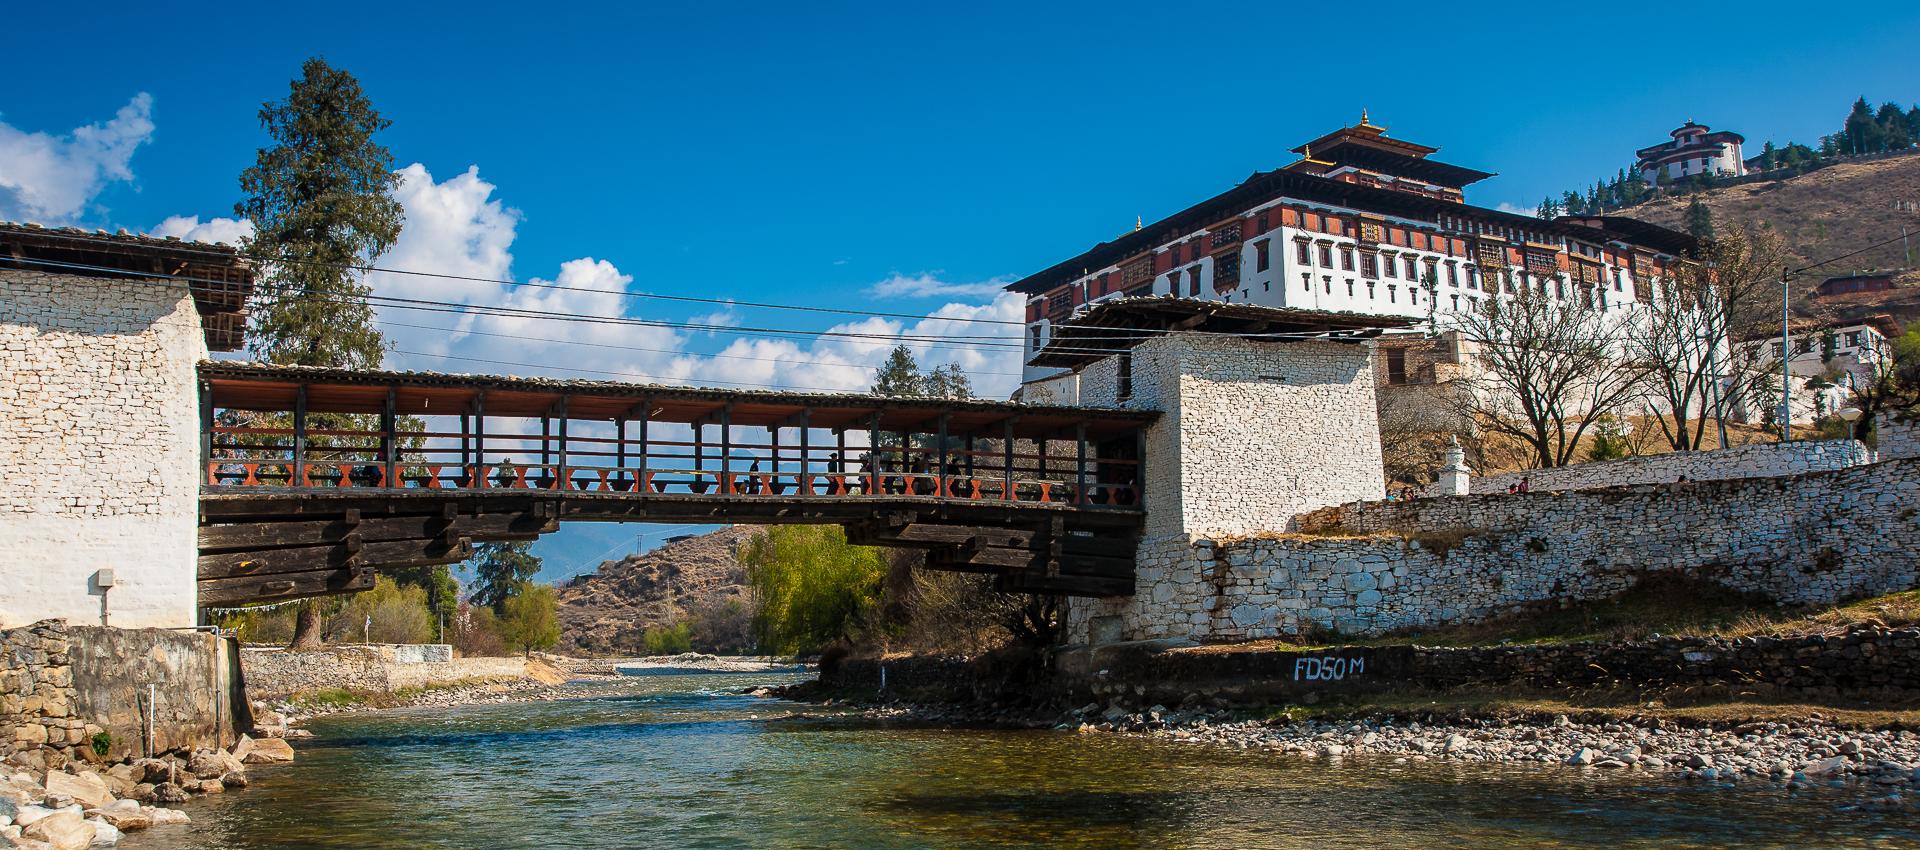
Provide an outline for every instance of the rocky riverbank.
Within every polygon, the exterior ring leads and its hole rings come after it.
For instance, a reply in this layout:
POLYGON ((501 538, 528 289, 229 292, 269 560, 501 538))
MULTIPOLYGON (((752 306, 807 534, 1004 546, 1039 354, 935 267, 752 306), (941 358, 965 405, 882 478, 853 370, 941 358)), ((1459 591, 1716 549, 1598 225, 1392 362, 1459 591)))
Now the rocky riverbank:
MULTIPOLYGON (((294 751, 282 737, 241 737, 235 748, 168 753, 110 764, 72 760, 48 750, 15 752, 0 768, 0 847, 28 850, 74 850, 115 846, 124 832, 145 829, 158 824, 189 823, 188 815, 168 806, 185 802, 195 795, 222 793, 247 786, 249 766, 292 762, 294 751)), ((283 728, 259 730, 269 735, 286 733, 283 728)))

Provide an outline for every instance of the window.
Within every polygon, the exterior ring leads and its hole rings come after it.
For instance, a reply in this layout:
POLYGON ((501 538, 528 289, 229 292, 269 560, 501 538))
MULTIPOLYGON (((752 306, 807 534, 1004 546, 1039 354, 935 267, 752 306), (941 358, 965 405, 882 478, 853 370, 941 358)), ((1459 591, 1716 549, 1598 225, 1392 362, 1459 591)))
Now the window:
POLYGON ((1856 331, 1846 333, 1845 339, 1847 348, 1856 348, 1862 346, 1861 332, 1856 331))
POLYGON ((1390 348, 1385 351, 1387 382, 1394 385, 1407 383, 1407 378, 1405 358, 1405 350, 1400 348, 1390 348))
POLYGON ((1410 255, 1404 258, 1405 276, 1410 280, 1418 280, 1417 265, 1417 261, 1415 257, 1410 255))
POLYGON ((1128 349, 1119 353, 1118 358, 1116 385, 1116 400, 1123 401, 1130 399, 1133 393, 1133 372, 1132 351, 1128 349))
POLYGON ((1479 274, 1477 266, 1466 266, 1467 276, 1467 285, 1469 289, 1479 289, 1479 274))
POLYGON ((1331 268, 1333 264, 1331 247, 1323 244, 1319 246, 1319 265, 1326 268, 1331 268))
POLYGON ((1307 242, 1296 242, 1296 248, 1297 262, 1303 266, 1307 266, 1312 265, 1310 247, 1307 242))
POLYGON ((1352 249, 1343 247, 1340 251, 1341 263, 1342 270, 1349 271, 1354 270, 1354 253, 1352 249))
MULTIPOLYGON (((1331 275, 1323 275, 1323 284, 1325 293, 1331 294, 1331 275)), ((1351 284, 1349 281, 1349 294, 1351 294, 1351 284)))
POLYGON ((1393 278, 1398 278, 1397 268, 1399 267, 1393 256, 1388 256, 1383 259, 1382 265, 1384 269, 1386 277, 1393 278))
POLYGON ((1804 336, 1796 342, 1796 354, 1806 354, 1812 352, 1814 344, 1814 339, 1809 336, 1804 336))
POLYGON ((1438 272, 1438 263, 1434 260, 1428 260, 1425 265, 1425 278, 1438 281, 1439 277, 1438 272))
MULTIPOLYGON (((1367 284, 1369 299, 1371 300, 1377 298, 1376 289, 1376 284, 1372 282, 1368 282, 1367 284)), ((1349 281, 1349 289, 1351 290, 1353 282, 1349 281)))
POLYGON ((1269 230, 1270 217, 1269 212, 1263 211, 1258 214, 1257 221, 1257 231, 1263 233, 1269 230))
POLYGON ((1302 273, 1303 289, 1307 291, 1311 291, 1311 277, 1310 273, 1302 273))
POLYGON ((1199 296, 1201 289, 1201 269, 1198 265, 1188 269, 1189 296, 1199 296))
POLYGON ((1362 276, 1370 278, 1379 278, 1378 257, 1370 253, 1364 253, 1360 256, 1362 276))
POLYGON ((1450 262, 1446 267, 1448 286, 1457 288, 1459 285, 1458 268, 1450 262))
POLYGON ((1451 296, 1451 309, 1456 312, 1460 309, 1459 304, 1460 295, 1455 294, 1451 296))
POLYGON ((1042 347, 1043 327, 1038 324, 1030 326, 1031 342, 1031 349, 1037 351, 1042 347))
POLYGON ((1255 243, 1256 261, 1256 272, 1264 272, 1268 270, 1270 266, 1269 251, 1269 242, 1265 240, 1255 243))

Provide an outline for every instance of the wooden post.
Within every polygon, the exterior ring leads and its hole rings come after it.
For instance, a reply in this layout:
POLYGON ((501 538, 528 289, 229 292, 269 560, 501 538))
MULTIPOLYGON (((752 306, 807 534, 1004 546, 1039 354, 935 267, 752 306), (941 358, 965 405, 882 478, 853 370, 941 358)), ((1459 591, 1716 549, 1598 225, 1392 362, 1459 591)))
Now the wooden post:
POLYGON ((730 415, 733 404, 729 402, 722 406, 720 413, 721 441, 721 484, 720 495, 732 495, 731 464, 731 450, 730 415))
POLYGON ((549 414, 543 414, 540 420, 541 424, 540 455, 540 464, 544 469, 549 466, 551 459, 550 453, 551 419, 549 410, 549 414))
POLYGON ((869 451, 870 482, 867 495, 879 495, 881 488, 882 475, 884 467, 883 459, 879 450, 881 442, 880 431, 880 412, 877 408, 870 414, 869 451))
POLYGON ((210 383, 201 380, 198 385, 199 393, 201 467, 199 476, 202 481, 210 483, 215 480, 209 475, 213 460, 213 439, 215 423, 214 406, 210 383))
POLYGON ((307 429, 307 386, 303 384, 297 387, 293 415, 293 443, 292 452, 293 466, 288 486, 302 486, 307 482, 306 469, 307 429))
POLYGON ((1003 500, 1012 501, 1015 497, 1014 454, 1014 427, 1017 417, 1009 417, 1004 424, 1004 440, 1003 445, 1004 467, 1004 479, 1003 500))
POLYGON ((563 394, 561 399, 557 404, 555 412, 559 421, 557 458, 558 464, 557 476, 555 489, 564 490, 572 489, 571 477, 568 468, 568 438, 569 430, 568 407, 568 396, 563 394))
POLYGON ((460 433, 460 447, 461 469, 466 470, 471 470, 470 443, 470 414, 462 412, 459 417, 460 433))
POLYGON ((1142 427, 1135 430, 1136 451, 1134 471, 1134 480, 1135 506, 1141 508, 1145 508, 1145 467, 1146 445, 1146 430, 1142 427))
POLYGON ((484 389, 477 393, 474 402, 474 456, 471 486, 477 489, 484 489, 488 486, 486 482, 486 467, 484 442, 485 434, 485 393, 484 389))
POLYGON ((938 418, 937 431, 937 441, 936 466, 934 470, 936 497, 944 497, 948 495, 947 490, 948 440, 950 412, 942 412, 938 418))
POLYGON ((1077 446, 1076 465, 1076 486, 1075 503, 1081 505, 1086 504, 1087 500, 1086 488, 1087 484, 1087 451, 1086 426, 1084 422, 1076 423, 1075 432, 1077 446))
POLYGON ((637 406, 639 413, 639 458, 635 493, 645 493, 649 463, 649 428, 651 412, 651 398, 643 398, 637 406))
POLYGON ((382 416, 382 455, 384 463, 384 486, 390 488, 404 488, 404 483, 397 481, 397 440, 395 432, 397 427, 396 407, 397 388, 389 386, 386 393, 382 416))
POLYGON ((810 424, 811 408, 803 408, 801 415, 801 422, 799 432, 799 457, 798 496, 812 495, 809 472, 810 424))
POLYGON ((626 420, 624 416, 615 417, 614 423, 616 427, 616 476, 624 472, 626 459, 626 420))

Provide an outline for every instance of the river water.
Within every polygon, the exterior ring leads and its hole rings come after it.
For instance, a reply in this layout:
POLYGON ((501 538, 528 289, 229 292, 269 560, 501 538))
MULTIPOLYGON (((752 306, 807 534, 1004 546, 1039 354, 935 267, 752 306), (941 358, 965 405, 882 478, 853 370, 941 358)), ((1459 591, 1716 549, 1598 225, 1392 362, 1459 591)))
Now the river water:
POLYGON ((1327 762, 1155 739, 1045 731, 952 730, 880 722, 738 693, 745 686, 793 681, 797 676, 656 676, 589 686, 574 700, 396 712, 316 720, 294 766, 253 768, 251 788, 188 803, 194 823, 132 834, 120 845, 128 850, 472 848, 847 848, 861 850, 924 848, 1422 848, 1797 848, 1920 847, 1920 825, 1910 816, 1844 810, 1850 798, 1827 790, 1792 795, 1776 787, 1709 789, 1679 781, 1582 772, 1550 766, 1519 768, 1358 758, 1327 762))

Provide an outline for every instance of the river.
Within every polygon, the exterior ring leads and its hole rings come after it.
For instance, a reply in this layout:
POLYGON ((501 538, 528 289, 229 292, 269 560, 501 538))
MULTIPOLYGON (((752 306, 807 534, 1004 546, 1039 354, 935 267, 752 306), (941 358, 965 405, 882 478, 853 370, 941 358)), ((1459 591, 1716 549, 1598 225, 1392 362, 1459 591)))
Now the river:
POLYGON ((1145 738, 1059 732, 937 729, 883 722, 738 693, 745 686, 796 680, 794 676, 654 676, 589 686, 581 699, 344 716, 315 720, 293 766, 253 768, 251 788, 187 803, 194 824, 133 833, 120 845, 128 850, 472 848, 849 848, 855 850, 926 848, 1422 848, 1831 848, 1920 846, 1920 825, 1910 817, 1843 810, 1849 798, 1826 790, 1795 795, 1763 783, 1728 791, 1678 781, 1544 766, 1507 768, 1437 762, 1394 764, 1383 758, 1329 762, 1145 738))

